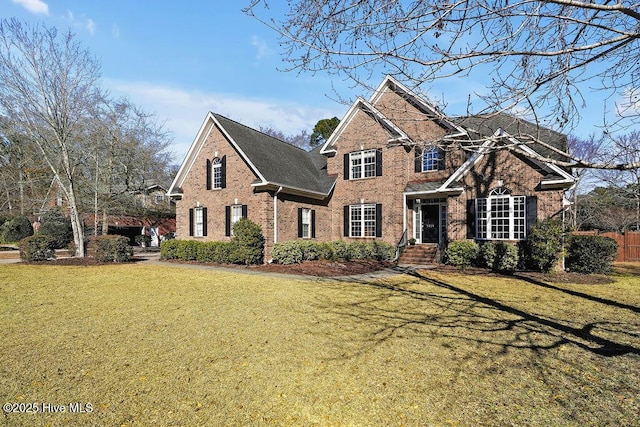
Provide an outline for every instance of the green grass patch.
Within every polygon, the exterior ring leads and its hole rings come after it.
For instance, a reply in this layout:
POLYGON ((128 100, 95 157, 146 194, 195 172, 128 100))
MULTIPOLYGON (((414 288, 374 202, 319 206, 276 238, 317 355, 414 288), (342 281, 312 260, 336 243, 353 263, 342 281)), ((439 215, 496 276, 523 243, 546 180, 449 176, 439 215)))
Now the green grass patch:
POLYGON ((562 284, 509 277, 426 271, 371 283, 294 280, 174 267, 162 267, 137 264, 83 267, 0 265, 0 358, 0 402, 66 405, 72 402, 91 402, 93 413, 4 414, 7 426, 56 425, 379 425, 389 426, 412 425, 635 425, 640 408, 640 278, 627 271, 633 266, 618 270, 614 283, 598 285, 562 284))

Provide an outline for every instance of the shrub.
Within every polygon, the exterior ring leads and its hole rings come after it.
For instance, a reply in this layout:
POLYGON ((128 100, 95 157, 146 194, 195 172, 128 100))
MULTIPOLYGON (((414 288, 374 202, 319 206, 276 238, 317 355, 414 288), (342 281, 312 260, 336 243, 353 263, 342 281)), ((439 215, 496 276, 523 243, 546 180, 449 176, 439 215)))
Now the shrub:
POLYGON ((41 225, 37 234, 48 236, 53 242, 56 249, 64 248, 67 247, 73 238, 73 233, 70 219, 64 216, 62 212, 56 209, 53 209, 46 212, 41 218, 41 225))
POLYGON ((287 265, 290 264, 295 264, 299 263, 303 261, 303 252, 298 241, 286 241, 274 244, 272 251, 272 258, 274 263, 287 265))
POLYGON ((330 243, 336 258, 338 259, 347 260, 347 261, 351 259, 351 254, 349 245, 345 241, 341 240, 337 240, 330 243))
POLYGON ((134 237, 134 238, 136 245, 140 246, 149 247, 151 243, 151 237, 152 236, 139 234, 134 237))
POLYGON ((362 241, 354 241, 349 244, 350 259, 366 260, 375 258, 371 245, 366 242, 362 241))
POLYGON ((95 245, 95 259, 100 262, 114 262, 118 263, 123 262, 129 262, 133 254, 133 249, 129 244, 129 240, 127 237, 115 235, 104 235, 91 238, 95 245))
POLYGON ((31 223, 27 217, 23 215, 19 215, 8 221, 3 224, 1 232, 2 236, 1 237, 4 242, 18 242, 26 237, 33 235, 33 228, 31 223))
POLYGON ((235 245, 230 242, 225 242, 216 241, 212 242, 198 242, 197 249, 197 262, 205 262, 225 264, 230 263, 230 258, 235 245))
POLYGON ((318 243, 314 241, 304 240, 295 241, 297 242, 302 252, 302 260, 316 260, 320 259, 320 248, 318 243))
POLYGON ((27 237, 21 240, 19 245, 20 257, 23 261, 33 262, 34 261, 45 261, 55 257, 55 242, 47 236, 36 235, 27 237))
POLYGON ((395 248, 393 245, 386 242, 376 240, 371 243, 373 248, 372 251, 375 260, 385 261, 392 260, 395 255, 395 248))
POLYGON ((566 259, 566 266, 570 271, 575 272, 588 274, 597 273, 607 273, 611 271, 612 264, 617 256, 618 243, 614 240, 606 237, 598 236, 572 236, 569 240, 568 255, 566 259))
POLYGON ((174 240, 166 240, 162 242, 160 250, 160 255, 161 259, 165 260, 178 259, 178 248, 182 241, 173 239, 174 240))
POLYGON ((194 240, 180 240, 176 251, 176 255, 178 259, 186 261, 196 261, 198 257, 198 246, 199 242, 194 240))
POLYGON ((496 256, 496 247, 494 242, 487 241, 480 245, 479 251, 478 262, 479 266, 493 269, 494 264, 496 256))
POLYGON ((563 231, 562 224, 559 220, 553 219, 547 219, 536 224, 522 245, 522 252, 524 264, 527 268, 538 271, 547 272, 551 271, 558 263, 562 249, 562 239, 563 231))
POLYGON ((246 218, 242 218, 234 224, 233 229, 234 236, 231 241, 234 245, 231 256, 231 262, 239 264, 262 264, 264 257, 264 238, 260 226, 246 218))
POLYGON ((461 241, 454 241, 450 242, 445 253, 446 263, 452 265, 459 267, 463 269, 475 263, 479 253, 479 246, 475 241, 467 240, 463 240, 461 241))
POLYGON ((511 272, 515 271, 518 265, 518 250, 516 246, 505 242, 499 242, 495 244, 495 257, 492 266, 491 266, 493 270, 501 272, 511 272))

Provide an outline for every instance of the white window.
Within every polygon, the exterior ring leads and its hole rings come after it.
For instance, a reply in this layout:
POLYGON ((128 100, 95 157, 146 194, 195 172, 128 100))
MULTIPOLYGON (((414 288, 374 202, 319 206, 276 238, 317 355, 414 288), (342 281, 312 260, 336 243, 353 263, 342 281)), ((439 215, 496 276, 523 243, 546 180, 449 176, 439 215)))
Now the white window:
POLYGON ((311 209, 303 208, 301 212, 301 224, 302 238, 311 238, 311 222, 312 220, 311 209))
POLYGON ((350 179, 356 179, 372 177, 376 177, 376 149, 368 150, 351 153, 349 154, 350 170, 350 179))
POLYGON ((157 195, 156 196, 156 204, 160 204, 164 202, 164 196, 160 194, 159 194, 157 195))
POLYGON ((432 148, 426 148, 422 153, 422 172, 435 171, 441 169, 441 162, 443 162, 443 152, 437 146, 432 148))
POLYGON ((349 207, 350 217, 349 219, 350 229, 349 237, 376 237, 376 204, 362 204, 360 205, 352 205, 349 207))
POLYGON ((204 235, 204 208, 195 208, 194 211, 194 236, 197 237, 203 237, 204 235))
POLYGON ((213 161, 212 164, 213 187, 215 189, 221 189, 222 187, 222 174, 223 172, 222 167, 222 163, 221 159, 216 157, 213 161))
POLYGON ((479 239, 502 240, 522 240, 526 238, 526 196, 512 196, 510 190, 500 187, 491 191, 488 198, 481 198, 476 200, 476 237, 479 239))

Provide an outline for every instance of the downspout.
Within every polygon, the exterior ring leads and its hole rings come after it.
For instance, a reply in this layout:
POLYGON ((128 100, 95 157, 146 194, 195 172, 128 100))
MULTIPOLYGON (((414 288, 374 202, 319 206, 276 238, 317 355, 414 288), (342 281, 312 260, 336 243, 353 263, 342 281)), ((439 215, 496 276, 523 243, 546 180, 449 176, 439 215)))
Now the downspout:
POLYGON ((278 190, 274 193, 274 210, 273 208, 274 216, 273 220, 274 224, 273 227, 274 233, 273 240, 274 244, 279 242, 278 241, 278 194, 282 191, 283 187, 281 185, 278 190))

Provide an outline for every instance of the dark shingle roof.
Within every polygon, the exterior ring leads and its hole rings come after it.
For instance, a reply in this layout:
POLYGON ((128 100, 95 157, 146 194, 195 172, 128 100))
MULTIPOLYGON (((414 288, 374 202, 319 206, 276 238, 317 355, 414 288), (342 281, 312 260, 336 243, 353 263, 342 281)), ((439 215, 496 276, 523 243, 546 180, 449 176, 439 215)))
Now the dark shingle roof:
MULTIPOLYGON (((481 137, 487 137, 493 135, 499 128, 517 138, 521 135, 531 135, 552 146, 563 151, 567 152, 567 137, 563 134, 505 113, 496 113, 487 115, 463 117, 456 120, 456 123, 468 130, 472 138, 481 137)), ((540 155, 554 159, 561 160, 567 160, 552 151, 537 144, 533 143, 529 146, 540 155)))
POLYGON ((337 178, 326 176, 326 157, 315 152, 311 153, 241 124, 218 114, 214 114, 215 118, 243 152, 267 182, 283 186, 304 190, 315 193, 329 194, 337 178))

